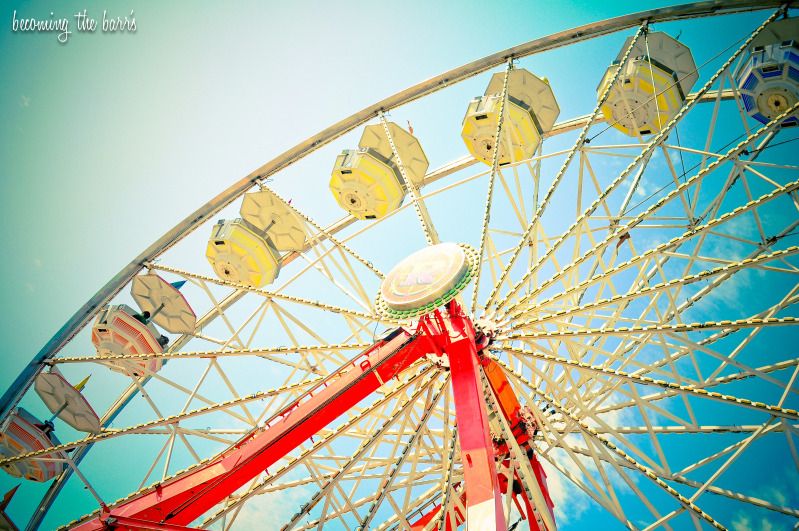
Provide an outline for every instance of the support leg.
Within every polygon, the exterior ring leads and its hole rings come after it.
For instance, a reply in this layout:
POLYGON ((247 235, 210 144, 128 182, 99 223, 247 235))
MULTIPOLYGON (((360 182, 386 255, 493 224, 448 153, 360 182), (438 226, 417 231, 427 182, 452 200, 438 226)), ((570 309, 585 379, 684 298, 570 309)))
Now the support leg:
POLYGON ((502 501, 496 471, 493 446, 490 436, 488 416, 479 375, 479 362, 473 338, 464 337, 451 343, 447 348, 451 372, 453 390, 466 489, 467 517, 467 529, 476 530, 495 530, 506 531, 507 527, 502 506, 502 501))

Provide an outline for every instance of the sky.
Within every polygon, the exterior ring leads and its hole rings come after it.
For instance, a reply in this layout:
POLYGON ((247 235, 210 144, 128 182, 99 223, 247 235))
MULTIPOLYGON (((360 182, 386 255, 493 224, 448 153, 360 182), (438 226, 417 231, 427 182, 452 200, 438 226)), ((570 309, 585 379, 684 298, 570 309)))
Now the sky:
MULTIPOLYGON (((26 363, 89 297, 148 245, 214 195, 265 162, 332 123, 380 99, 441 72, 505 48, 564 29, 626 13, 671 4, 660 1, 471 2, 461 1, 384 3, 376 2, 157 2, 153 1, 85 2, 4 2, 0 9, 0 124, 0 220, 4 229, 4 258, 0 263, 0 299, 4 316, 0 321, 0 388, 6 389, 26 363), (89 17, 136 17, 136 33, 78 33, 72 15, 85 9, 89 17), (54 33, 12 32, 13 17, 69 17, 73 33, 61 44, 54 33)), ((585 47, 586 69, 605 70, 593 57, 615 57, 624 35, 585 47)), ((557 86, 563 117, 588 112, 575 94, 585 86, 557 86)), ((465 153, 461 145, 433 140, 430 147, 432 169, 465 153)), ((302 194, 300 176, 290 174, 277 187, 292 197, 302 194)), ((730 34, 765 17, 760 12, 730 23, 730 34)), ((435 130, 434 114, 413 119, 417 130, 435 130)), ((468 98, 480 92, 484 80, 464 85, 458 94, 468 98)), ((555 59, 541 58, 536 64, 544 70, 559 68, 555 59)), ((460 109, 464 103, 450 96, 451 102, 430 101, 460 109)), ((588 84, 593 92, 598 77, 592 74, 588 84)), ((701 47, 700 34, 688 35, 701 47)))

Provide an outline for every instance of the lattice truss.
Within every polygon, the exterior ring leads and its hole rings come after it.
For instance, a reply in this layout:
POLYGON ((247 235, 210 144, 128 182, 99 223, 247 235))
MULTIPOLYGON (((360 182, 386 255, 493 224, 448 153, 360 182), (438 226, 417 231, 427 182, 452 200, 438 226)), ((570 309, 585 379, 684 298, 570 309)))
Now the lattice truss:
MULTIPOLYGON (((282 253, 279 278, 262 290, 218 279, 201 257, 209 223, 144 266, 171 281, 187 280, 182 290, 199 317, 195 332, 173 338, 164 354, 96 356, 85 329, 47 363, 70 375, 96 374, 86 393, 102 416, 103 431, 89 436, 58 427, 62 445, 23 457, 66 460, 70 466, 52 484, 24 486, 38 505, 32 521, 52 528, 204 462, 273 418, 399 322, 377 315, 374 300, 385 272, 404 256, 434 240, 468 243, 480 251, 480 273, 463 294, 475 317, 489 319, 499 331, 486 354, 500 364, 535 424, 534 447, 545 464, 558 518, 566 528, 585 511, 605 511, 623 527, 677 529, 729 526, 741 513, 789 524, 799 517, 799 418, 797 333, 799 206, 796 130, 750 121, 740 104, 732 74, 752 32, 695 52, 701 80, 678 114, 659 134, 632 138, 619 134, 598 111, 560 119, 532 158, 488 167, 466 156, 431 170, 398 210, 379 220, 360 222, 333 209, 322 177, 309 177, 304 194, 280 198, 300 216, 308 238, 303 250, 282 253), (160 370, 133 377, 108 371, 109 364, 157 357, 166 362, 160 370)), ((436 513, 424 529, 433 529, 465 512, 462 467, 447 366, 421 359, 194 523, 208 529, 250 528, 257 522, 274 529, 404 529, 433 509, 436 513)), ((321 150, 285 170, 287 180, 313 174, 333 151, 321 150)), ((527 477, 529 464, 514 453, 496 465, 506 478, 527 477)), ((254 187, 286 194, 279 174, 259 179, 254 187)), ((414 118, 414 103, 375 120, 414 118)), ((504 503, 511 526, 521 517, 509 494, 504 503)), ((496 422, 493 437, 506 438, 507 425, 496 422)), ((639 28, 635 38, 647 39, 647 28, 639 28)), ((125 288, 114 301, 130 300, 125 288)), ((22 403, 36 402, 30 392, 22 403)))

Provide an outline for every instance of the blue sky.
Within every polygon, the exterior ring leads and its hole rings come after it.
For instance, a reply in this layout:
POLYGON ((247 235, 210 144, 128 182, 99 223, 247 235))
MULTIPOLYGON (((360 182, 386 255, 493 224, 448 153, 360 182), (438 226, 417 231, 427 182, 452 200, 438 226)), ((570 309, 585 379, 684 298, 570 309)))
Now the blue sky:
MULTIPOLYGON (((74 311, 146 246, 220 190, 291 146, 371 103, 440 72, 510 46, 573 26, 671 2, 441 2, 369 3, 283 2, 279 3, 151 2, 108 3, 70 2, 9 2, 0 7, 0 66, 5 76, 0 88, 0 160, 4 161, 0 176, 0 219, 6 233, 0 292, 4 317, 0 322, 3 347, 0 386, 5 390, 19 371, 74 311), (59 44, 53 34, 21 34, 10 31, 12 15, 33 17, 68 16, 85 8, 90 16, 101 17, 103 9, 116 16, 136 15, 136 34, 73 34, 66 44, 59 44)), ((444 139, 458 133, 459 123, 442 125, 434 109, 459 115, 469 98, 481 92, 486 79, 479 78, 423 103, 412 121, 420 135, 428 131, 426 148, 432 169, 465 153, 461 144, 444 139)), ((578 83, 579 73, 552 77, 564 118, 590 112, 591 94, 608 61, 616 54, 626 34, 574 48, 585 57, 585 84, 578 83)), ((728 19, 718 36, 727 44, 766 16, 760 13, 728 19)), ((683 39, 699 53, 709 56, 701 29, 713 27, 711 21, 700 21, 683 39)), ((287 172, 286 179, 274 185, 291 198, 302 195, 302 174, 287 172)), ((559 71, 556 54, 525 63, 538 72, 559 71)), ((322 175, 337 145, 318 155, 322 175)), ((352 134, 341 142, 358 140, 352 134)), ((11 484, 3 476, 0 486, 11 484)))

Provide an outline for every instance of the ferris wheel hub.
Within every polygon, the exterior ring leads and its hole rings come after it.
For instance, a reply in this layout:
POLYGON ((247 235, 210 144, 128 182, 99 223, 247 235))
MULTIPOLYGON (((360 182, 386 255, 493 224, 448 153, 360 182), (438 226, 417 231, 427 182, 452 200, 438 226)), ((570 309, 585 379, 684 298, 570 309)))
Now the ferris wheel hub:
POLYGON ((377 306, 382 312, 399 318, 416 316, 428 313, 454 299, 469 283, 477 266, 476 253, 470 246, 453 243, 443 243, 424 248, 413 253, 398 263, 386 276, 382 283, 377 302, 377 306))
POLYGON ((500 328, 498 323, 488 318, 482 317, 474 321, 474 325, 476 333, 476 341, 478 350, 483 349, 488 347, 499 332, 500 328))

